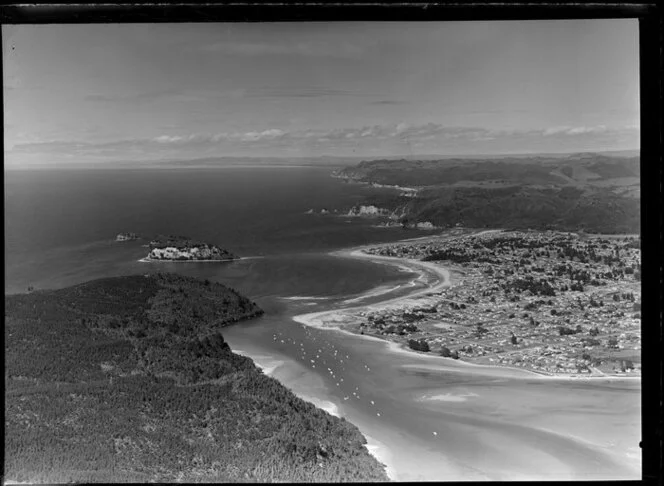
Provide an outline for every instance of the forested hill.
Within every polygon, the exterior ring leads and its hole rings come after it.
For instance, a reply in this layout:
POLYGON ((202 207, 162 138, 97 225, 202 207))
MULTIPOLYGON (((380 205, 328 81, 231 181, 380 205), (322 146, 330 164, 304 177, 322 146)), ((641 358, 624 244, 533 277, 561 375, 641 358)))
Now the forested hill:
POLYGON ((223 285, 167 274, 102 279, 69 288, 5 297, 6 411, 4 479, 34 483, 93 482, 386 481, 385 469, 365 449, 366 441, 356 427, 300 399, 274 379, 263 374, 250 359, 233 353, 220 332, 224 326, 263 314, 256 304, 223 285))
POLYGON ((399 209, 404 215, 402 222, 406 226, 426 222, 441 227, 460 225, 477 227, 554 229, 570 231, 581 229, 591 232, 626 233, 638 232, 640 224, 640 157, 594 154, 590 153, 564 156, 505 157, 497 159, 385 160, 364 161, 356 166, 350 166, 332 175, 350 182, 418 189, 409 194, 380 192, 369 196, 365 202, 389 210, 399 209))

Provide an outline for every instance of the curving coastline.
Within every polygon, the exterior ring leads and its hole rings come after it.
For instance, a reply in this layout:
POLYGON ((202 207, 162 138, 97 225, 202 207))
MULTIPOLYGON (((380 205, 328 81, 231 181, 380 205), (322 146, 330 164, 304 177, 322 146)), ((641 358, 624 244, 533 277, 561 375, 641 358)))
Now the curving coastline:
POLYGON ((265 258, 262 256, 258 256, 240 257, 224 259, 211 259, 203 260, 205 259, 189 260, 165 259, 155 259, 148 256, 137 260, 138 262, 145 263, 163 262, 166 263, 218 263, 233 262, 243 260, 256 259, 265 258))
POLYGON ((138 260, 138 262, 145 263, 157 262, 178 263, 187 263, 191 262, 196 263, 220 263, 234 261, 239 260, 239 258, 219 259, 191 259, 187 260, 151 258, 149 257, 145 257, 138 260))
MULTIPOLYGON (((501 374, 506 377, 512 378, 519 377, 531 379, 572 380, 638 380, 640 376, 588 375, 576 375, 561 373, 553 374, 506 365, 479 364, 460 359, 453 360, 436 354, 420 353, 399 342, 379 336, 367 335, 355 331, 350 322, 351 318, 350 314, 360 311, 371 312, 394 309, 405 303, 418 299, 421 306, 423 297, 437 293, 453 284, 452 273, 458 278, 462 277, 459 272, 454 272, 433 262, 428 262, 412 259, 383 256, 365 253, 364 249, 376 247, 378 245, 362 245, 364 246, 330 252, 331 255, 347 258, 363 259, 394 266, 406 272, 420 273, 419 277, 411 281, 409 285, 415 289, 405 295, 387 298, 379 302, 349 306, 323 311, 296 315, 291 318, 300 324, 321 329, 329 329, 384 342, 390 352, 405 353, 433 363, 421 366, 428 369, 472 368, 478 372, 484 372, 494 375, 501 374)), ((352 303, 391 293, 400 286, 389 289, 376 288, 357 297, 346 299, 344 303, 352 303)), ((431 239, 431 237, 409 238, 403 242, 431 239)), ((500 230, 489 230, 484 232, 494 232, 500 230)))

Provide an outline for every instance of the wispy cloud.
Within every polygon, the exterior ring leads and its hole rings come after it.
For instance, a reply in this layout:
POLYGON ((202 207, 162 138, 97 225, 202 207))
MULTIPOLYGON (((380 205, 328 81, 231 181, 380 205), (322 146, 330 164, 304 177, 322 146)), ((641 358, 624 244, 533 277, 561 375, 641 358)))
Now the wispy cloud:
POLYGON ((110 103, 134 103, 149 102, 164 98, 172 98, 175 96, 184 94, 182 90, 172 89, 166 90, 159 90, 137 93, 138 94, 122 95, 94 94, 87 95, 83 98, 87 101, 110 103))
POLYGON ((215 90, 209 89, 203 90, 197 89, 193 90, 189 89, 168 89, 148 91, 132 94, 91 94, 84 96, 85 101, 114 104, 135 104, 150 103, 165 100, 169 102, 185 102, 210 101, 222 99, 239 98, 245 96, 246 90, 242 88, 226 90, 215 90))
POLYGON ((606 126, 602 125, 596 126, 576 126, 578 127, 564 126, 552 127, 544 130, 542 133, 543 136, 548 136, 565 134, 566 135, 598 134, 605 133, 610 130, 606 126))
POLYGON ((216 143, 225 141, 236 142, 255 142, 263 140, 273 140, 284 136, 286 133, 279 129, 269 129, 264 131, 234 132, 230 133, 226 132, 214 134, 192 134, 185 136, 176 136, 162 135, 146 141, 149 142, 156 142, 162 144, 187 144, 216 143))
POLYGON ((582 142, 610 148, 616 140, 638 141, 638 128, 632 126, 613 128, 602 126, 559 127, 525 130, 496 130, 474 127, 451 127, 433 123, 418 125, 400 123, 394 124, 328 129, 283 130, 279 128, 217 133, 165 134, 153 137, 121 140, 99 143, 53 140, 38 142, 15 143, 11 152, 15 154, 51 154, 73 157, 121 158, 130 156, 149 159, 171 156, 194 156, 218 154, 220 150, 230 150, 237 149, 242 151, 263 149, 274 152, 306 149, 311 151, 339 149, 372 153, 377 147, 386 150, 408 150, 412 147, 444 154, 446 150, 458 150, 481 147, 513 147, 520 150, 544 146, 563 146, 570 142, 582 142))
POLYGON ((150 91, 127 95, 90 94, 83 98, 87 101, 95 101, 103 103, 137 103, 154 101, 163 98, 171 98, 175 96, 183 94, 183 90, 171 89, 166 90, 150 91))
POLYGON ((401 105, 406 104, 408 103, 404 101, 394 100, 376 100, 378 101, 373 101, 369 103, 372 105, 401 105))
POLYGON ((220 53, 229 55, 248 56, 294 56, 317 57, 348 58, 359 58, 365 53, 362 47, 346 42, 339 43, 307 42, 290 42, 278 43, 256 42, 230 42, 218 42, 202 46, 201 50, 207 52, 220 53))
POLYGON ((351 96, 362 96, 362 94, 356 91, 339 89, 334 89, 322 86, 291 86, 289 87, 268 87, 250 88, 245 91, 244 97, 249 98, 309 98, 328 97, 351 96))

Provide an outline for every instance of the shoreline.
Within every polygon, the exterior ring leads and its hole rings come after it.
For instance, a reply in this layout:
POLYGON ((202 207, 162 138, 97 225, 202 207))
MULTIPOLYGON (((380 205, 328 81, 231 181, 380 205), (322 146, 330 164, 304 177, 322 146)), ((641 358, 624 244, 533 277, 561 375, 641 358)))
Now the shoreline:
POLYGON ((263 258, 262 256, 255 256, 251 257, 241 257, 229 259, 204 260, 202 259, 180 260, 166 259, 154 259, 147 257, 142 258, 136 261, 143 263, 157 263, 161 262, 172 263, 221 263, 237 261, 250 259, 263 258))
MULTIPOLYGON (((460 272, 454 271, 431 262, 424 262, 419 260, 376 255, 365 253, 365 249, 379 247, 383 245, 441 237, 446 235, 431 235, 422 237, 410 238, 394 242, 365 245, 329 252, 330 255, 346 258, 355 258, 369 260, 378 263, 396 266, 405 271, 420 274, 418 278, 411 281, 411 285, 432 274, 439 280, 433 285, 426 283, 424 288, 407 294, 368 304, 362 304, 330 310, 295 315, 291 318, 300 324, 319 329, 332 330, 367 339, 373 339, 385 343, 390 351, 409 355, 436 361, 435 365, 422 365, 432 370, 439 367, 448 371, 452 368, 467 366, 494 372, 504 370, 507 377, 514 378, 515 373, 525 375, 520 378, 530 378, 546 380, 609 380, 613 381, 642 379, 640 376, 602 375, 592 375, 561 373, 548 373, 513 366, 475 363, 461 359, 452 359, 428 353, 421 353, 407 348, 404 343, 372 335, 362 334, 346 329, 344 323, 339 323, 338 318, 350 311, 375 311, 387 309, 402 302, 438 292, 452 284, 451 273, 457 277, 461 276, 460 272), (324 317, 332 317, 328 321, 324 317)), ((343 302, 355 302, 388 293, 396 288, 376 293, 380 286, 357 297, 347 299, 343 302)), ((499 232, 503 230, 483 230, 476 233, 499 232)))
MULTIPOLYGON (((393 464, 391 450, 383 443, 363 432, 359 425, 353 423, 358 428, 367 441, 364 445, 368 452, 379 462, 385 466, 385 472, 391 481, 398 481, 396 470, 393 464)), ((312 404, 317 407, 338 418, 344 418, 341 405, 325 398, 320 398, 310 393, 306 393, 299 389, 292 387, 286 382, 279 380, 283 385, 288 387, 297 397, 312 404)), ((274 375, 276 370, 285 364, 285 360, 277 359, 271 356, 253 353, 240 348, 236 348, 231 351, 242 356, 249 357, 253 362, 266 376, 270 376, 277 379, 274 375)))

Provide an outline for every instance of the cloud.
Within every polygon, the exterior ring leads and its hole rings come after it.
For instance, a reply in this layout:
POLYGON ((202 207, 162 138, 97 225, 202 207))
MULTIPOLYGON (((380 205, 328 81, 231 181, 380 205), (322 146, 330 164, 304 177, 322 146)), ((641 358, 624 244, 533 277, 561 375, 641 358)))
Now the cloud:
POLYGON ((94 103, 102 103, 122 105, 142 105, 164 101, 182 103, 211 103, 216 101, 232 99, 239 99, 245 96, 246 89, 243 88, 220 90, 210 89, 171 89, 157 90, 131 94, 87 94, 83 100, 94 103))
MULTIPOLYGON (((250 98, 305 99, 339 97, 361 97, 375 96, 375 94, 368 94, 353 90, 343 89, 336 89, 323 86, 310 85, 308 86, 294 86, 274 87, 270 86, 241 88, 229 90, 181 90, 173 89, 145 92, 134 94, 103 94, 97 93, 85 95, 84 99, 89 102, 134 104, 158 101, 164 99, 171 101, 209 101, 213 99, 232 98, 250 98)), ((371 104, 401 104, 401 102, 386 100, 382 102, 376 102, 371 104)))
POLYGON ((245 90, 244 97, 249 98, 311 98, 326 97, 349 96, 360 96, 361 94, 355 91, 339 89, 333 89, 321 86, 304 86, 298 87, 294 86, 292 87, 282 87, 276 88, 270 87, 252 88, 245 90))
POLYGON ((360 58, 364 53, 364 49, 351 43, 298 42, 280 43, 252 42, 219 42, 205 45, 200 48, 205 52, 220 53, 229 55, 248 56, 293 56, 316 57, 345 58, 360 58))
POLYGON ((179 142, 184 139, 183 138, 179 136, 173 136, 164 135, 156 137, 153 140, 159 143, 170 143, 179 142))
POLYGON ((176 144, 180 145, 187 144, 211 144, 223 142, 255 142, 265 140, 274 140, 284 136, 285 132, 275 128, 262 131, 236 132, 225 132, 214 134, 166 135, 158 136, 143 142, 154 142, 162 144, 176 144))
POLYGON ((156 90, 130 94, 89 94, 83 98, 87 101, 105 103, 117 103, 130 104, 145 103, 157 101, 164 99, 171 101, 208 101, 213 99, 228 98, 242 98, 245 94, 246 90, 243 88, 227 90, 202 89, 173 89, 156 90))
MULTIPOLYGON (((543 130, 542 133, 543 136, 548 136, 564 134, 569 135, 594 134, 599 134, 604 133, 608 130, 606 126, 602 125, 596 126, 581 126, 577 127, 563 126, 553 127, 543 130)), ((629 129, 631 127, 622 127, 625 129, 629 129)))
POLYGON ((373 101, 368 104, 375 105, 401 105, 406 104, 408 103, 404 101, 394 100, 376 100, 378 101, 373 101))
POLYGON ((598 126, 592 127, 577 127, 570 129, 567 133, 570 135, 575 135, 591 133, 603 133, 606 131, 606 127, 602 125, 598 126))
POLYGON ((90 94, 84 97, 86 101, 98 102, 125 103, 132 103, 149 102, 164 98, 170 98, 183 94, 183 90, 171 89, 167 89, 165 90, 158 90, 139 93, 135 94, 125 95, 90 94))
POLYGON ((542 134, 545 136, 558 135, 556 134, 565 133, 572 128, 571 127, 565 126, 560 126, 556 127, 551 127, 544 130, 542 134))
POLYGON ((337 150, 341 153, 375 153, 377 147, 386 154, 411 152, 411 147, 430 153, 463 153, 470 150, 480 153, 504 153, 511 150, 541 152, 543 147, 551 148, 569 146, 571 151, 582 151, 584 146, 616 148, 627 143, 638 146, 638 127, 608 128, 604 126, 553 127, 524 130, 493 130, 480 127, 451 127, 433 123, 415 125, 403 123, 327 129, 304 129, 286 130, 274 127, 266 129, 216 133, 164 134, 150 138, 140 138, 110 141, 101 143, 55 140, 36 142, 33 137, 17 141, 8 152, 15 154, 37 154, 98 159, 132 158, 151 160, 167 157, 183 157, 212 156, 223 151, 230 153, 244 153, 262 151, 275 155, 300 150, 307 150, 311 153, 337 150))

